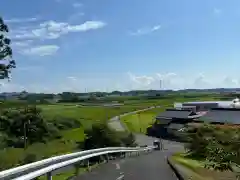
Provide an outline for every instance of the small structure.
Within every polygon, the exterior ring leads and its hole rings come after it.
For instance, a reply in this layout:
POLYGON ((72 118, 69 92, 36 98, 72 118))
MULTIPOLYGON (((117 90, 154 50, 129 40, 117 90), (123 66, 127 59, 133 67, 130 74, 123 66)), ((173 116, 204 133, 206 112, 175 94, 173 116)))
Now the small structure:
MULTIPOLYGON (((213 108, 217 108, 219 106, 219 102, 215 101, 206 101, 204 102, 186 102, 182 104, 183 107, 188 106, 192 106, 196 107, 196 111, 205 111, 209 110, 213 108)), ((230 102, 229 103, 230 105, 230 102)))
POLYGON ((172 123, 179 123, 183 124, 192 120, 202 115, 200 115, 193 111, 189 109, 166 109, 166 111, 162 113, 159 114, 156 118, 157 122, 158 120, 160 124, 167 124, 165 125, 172 123))
POLYGON ((175 102, 175 108, 171 109, 166 109, 166 111, 161 113, 156 117, 155 130, 161 136, 168 136, 172 134, 176 135, 184 129, 190 124, 192 123, 196 125, 200 125, 205 122, 212 124, 223 124, 240 125, 240 100, 237 98, 231 101, 216 101, 194 102, 187 102, 180 104, 175 102))
MULTIPOLYGON (((206 111, 210 110, 214 108, 240 108, 240 100, 237 98, 231 101, 211 101, 195 102, 186 102, 182 103, 181 108, 182 109, 184 109, 186 107, 192 106, 196 107, 196 112, 201 111, 206 111)), ((179 105, 177 105, 178 107, 180 106, 179 103, 174 103, 179 105)))
POLYGON ((156 122, 157 122, 159 126, 158 127, 161 132, 165 134, 172 133, 180 130, 185 127, 188 123, 192 122, 202 116, 202 114, 198 114, 195 112, 188 109, 184 110, 174 109, 167 109, 166 111, 160 114, 156 117, 156 122))

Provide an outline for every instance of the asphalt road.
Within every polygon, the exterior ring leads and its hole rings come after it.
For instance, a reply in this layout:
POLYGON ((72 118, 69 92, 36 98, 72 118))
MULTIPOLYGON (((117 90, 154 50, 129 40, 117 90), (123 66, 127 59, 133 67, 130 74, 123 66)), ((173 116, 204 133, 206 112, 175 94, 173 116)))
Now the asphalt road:
MULTIPOLYGON (((163 140, 164 150, 160 151, 155 151, 151 153, 142 155, 135 157, 130 157, 123 159, 111 161, 109 163, 101 165, 101 166, 95 169, 91 172, 83 174, 74 179, 81 180, 121 180, 122 174, 123 172, 125 180, 131 180, 135 179, 140 180, 157 180, 161 179, 166 180, 177 180, 177 178, 167 163, 166 158, 168 156, 175 152, 183 151, 184 149, 181 143, 174 142, 170 141, 163 140)), ((153 145, 154 138, 141 134, 135 134, 136 142, 140 145, 153 145)), ((125 131, 126 127, 120 122, 118 117, 113 117, 109 122, 109 126, 118 131, 125 131)), ((154 108, 152 107, 138 111, 127 113, 120 116, 124 116, 138 112, 143 111, 154 108)))
POLYGON ((124 178, 124 180, 160 180, 158 179, 167 180, 177 180, 177 178, 174 173, 169 167, 166 163, 166 153, 164 150, 163 152, 159 151, 155 151, 153 152, 148 154, 144 154, 137 157, 130 157, 123 159, 112 161, 97 168, 92 170, 92 172, 86 173, 81 175, 74 179, 79 180, 120 180, 123 172, 124 178))

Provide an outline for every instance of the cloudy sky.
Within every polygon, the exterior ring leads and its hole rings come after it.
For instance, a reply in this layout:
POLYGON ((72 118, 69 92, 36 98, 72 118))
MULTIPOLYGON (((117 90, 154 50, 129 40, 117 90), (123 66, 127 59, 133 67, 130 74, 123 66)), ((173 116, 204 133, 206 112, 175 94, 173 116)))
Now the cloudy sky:
POLYGON ((17 67, 12 74, 12 79, 10 83, 2 81, 0 91, 17 91, 26 90, 31 92, 92 91, 100 90, 105 91, 139 89, 159 89, 159 80, 163 81, 163 88, 168 89, 197 88, 240 87, 240 75, 239 71, 240 59, 240 0, 234 0, 229 1, 223 0, 153 0, 149 1, 143 0, 43 0, 1 0, 0 12, 10 29, 9 35, 12 40, 12 46, 17 67))

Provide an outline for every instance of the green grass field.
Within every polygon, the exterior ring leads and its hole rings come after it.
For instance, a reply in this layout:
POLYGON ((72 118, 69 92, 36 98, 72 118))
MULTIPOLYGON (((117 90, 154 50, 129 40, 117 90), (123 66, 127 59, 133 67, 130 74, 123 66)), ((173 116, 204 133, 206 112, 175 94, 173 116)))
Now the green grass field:
POLYGON ((101 121, 106 121, 115 116, 128 112, 134 111, 140 109, 146 108, 158 103, 156 100, 154 104, 154 102, 146 103, 146 102, 135 104, 130 104, 117 107, 79 107, 75 105, 64 105, 60 104, 52 105, 39 105, 37 106, 43 110, 43 114, 46 118, 50 120, 54 118, 55 117, 59 117, 74 118, 79 120, 82 124, 84 128, 87 127, 93 123, 98 120, 101 121))
POLYGON ((63 138, 54 140, 46 143, 36 143, 29 146, 26 150, 19 148, 12 148, 10 147, 0 151, 0 167, 7 169, 16 166, 23 161, 25 155, 33 153, 36 155, 36 161, 42 159, 57 155, 63 154, 70 153, 76 150, 76 142, 84 141, 84 129, 88 128, 98 120, 104 122, 113 117, 124 113, 146 108, 152 106, 158 105, 162 105, 162 108, 157 108, 143 112, 141 112, 139 116, 134 114, 129 116, 124 117, 121 119, 128 127, 132 132, 140 132, 145 133, 147 128, 154 120, 156 115, 162 111, 168 106, 173 104, 173 102, 208 100, 215 99, 206 95, 206 97, 196 98, 176 98, 157 100, 126 100, 125 106, 113 107, 80 107, 73 103, 69 104, 38 105, 38 107, 42 109, 43 116, 45 116, 47 120, 51 120, 56 117, 60 117, 73 118, 78 120, 81 122, 82 126, 78 128, 69 130, 62 131, 63 138))
POLYGON ((146 133, 146 129, 155 122, 155 118, 159 113, 164 111, 165 109, 165 107, 162 108, 156 108, 136 114, 129 115, 121 118, 121 121, 126 124, 126 125, 131 132, 140 133, 146 133))

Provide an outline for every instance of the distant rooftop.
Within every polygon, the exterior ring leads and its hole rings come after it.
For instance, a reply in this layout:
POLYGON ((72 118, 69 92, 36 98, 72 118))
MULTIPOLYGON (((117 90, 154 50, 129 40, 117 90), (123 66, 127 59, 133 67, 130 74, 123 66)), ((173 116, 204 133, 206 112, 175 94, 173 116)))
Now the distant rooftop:
POLYGON ((171 120, 171 118, 186 119, 191 119, 191 115, 197 115, 195 114, 190 110, 183 110, 171 109, 167 109, 166 111, 159 114, 156 118, 156 119, 160 119, 164 118, 162 119, 168 118, 166 119, 170 118, 171 120))
POLYGON ((199 120, 203 120, 203 121, 211 123, 212 122, 227 123, 236 124, 240 124, 240 109, 228 108, 215 108, 210 111, 206 113, 206 114, 199 118, 199 120))
MULTIPOLYGON (((235 106, 233 105, 237 105, 239 104, 239 99, 237 98, 231 101, 203 101, 189 102, 185 102, 181 104, 185 106, 195 105, 212 104, 217 104, 219 108, 220 107, 224 108, 233 107, 235 106)), ((178 105, 176 106, 180 106, 179 103, 174 103, 178 105)), ((234 107, 238 107, 236 106, 234 107)))

